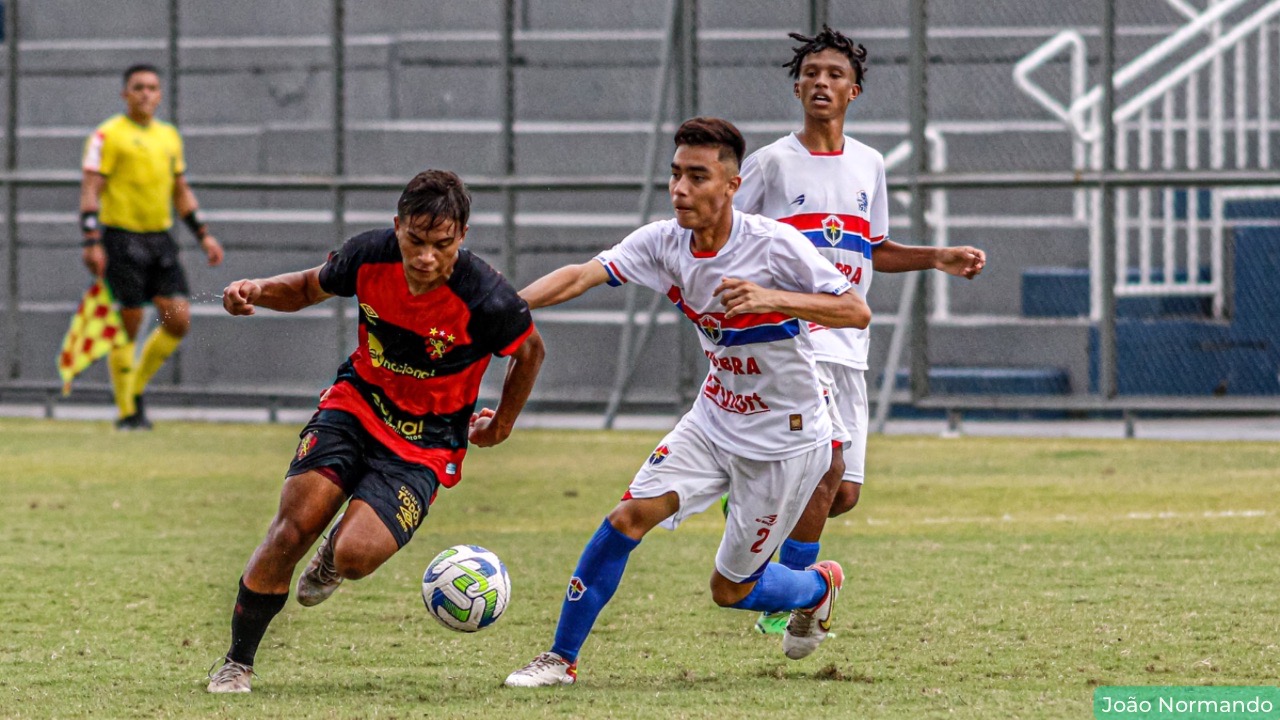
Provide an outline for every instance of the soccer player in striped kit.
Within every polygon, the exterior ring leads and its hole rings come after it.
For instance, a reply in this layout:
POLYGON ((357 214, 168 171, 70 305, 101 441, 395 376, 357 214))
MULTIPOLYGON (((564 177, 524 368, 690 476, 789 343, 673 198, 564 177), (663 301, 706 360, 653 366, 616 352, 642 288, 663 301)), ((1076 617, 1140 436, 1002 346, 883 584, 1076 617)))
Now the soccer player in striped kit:
MULTIPOLYGON (((794 81, 794 93, 804 109, 803 127, 752 153, 742 165, 742 185, 734 198, 735 207, 744 212, 761 214, 795 227, 844 274, 859 295, 866 297, 874 272, 902 272, 935 269, 970 280, 982 271, 986 255, 976 247, 930 247, 901 245, 888 239, 888 206, 883 155, 843 133, 849 104, 861 94, 867 50, 826 25, 813 38, 793 32, 790 36, 800 43, 787 66, 794 81)), ((869 417, 866 378, 870 334, 867 328, 831 328, 810 326, 819 374, 828 393, 833 423, 833 458, 805 513, 779 551, 779 562, 790 568, 806 568, 818 558, 820 537, 827 518, 846 513, 857 504, 865 474, 865 455, 869 417)), ((793 614, 767 612, 757 620, 757 629, 766 634, 783 633, 793 614)))
POLYGON ((520 291, 532 309, 562 303, 598 285, 634 282, 664 294, 696 328, 710 368, 693 407, 658 445, 584 549, 568 586, 552 646, 506 679, 506 686, 532 687, 575 683, 578 654, 597 618, 617 589, 630 554, 649 531, 660 524, 670 528, 711 505, 728 489, 735 496, 709 582, 716 605, 752 611, 796 611, 804 618, 783 637, 782 650, 792 660, 809 656, 826 636, 844 575, 838 563, 826 561, 796 571, 768 561, 801 514, 830 458, 831 426, 813 360, 808 324, 866 328, 871 311, 847 280, 793 228, 766 218, 734 211, 732 203, 745 144, 736 127, 718 118, 693 118, 678 128, 669 187, 676 218, 648 224, 586 263, 562 267, 520 291))

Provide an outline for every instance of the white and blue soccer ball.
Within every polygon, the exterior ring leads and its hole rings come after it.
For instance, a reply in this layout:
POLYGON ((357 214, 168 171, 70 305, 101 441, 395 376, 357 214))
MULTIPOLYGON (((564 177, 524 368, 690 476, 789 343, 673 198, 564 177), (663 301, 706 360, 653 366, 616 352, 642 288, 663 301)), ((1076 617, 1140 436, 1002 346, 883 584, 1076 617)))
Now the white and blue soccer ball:
POLYGON ((496 554, 482 547, 474 545, 457 545, 440 552, 426 568, 422 583, 422 596, 427 609, 435 619, 447 628, 461 632, 475 632, 494 624, 504 613, 510 597, 510 582, 506 568, 496 554))

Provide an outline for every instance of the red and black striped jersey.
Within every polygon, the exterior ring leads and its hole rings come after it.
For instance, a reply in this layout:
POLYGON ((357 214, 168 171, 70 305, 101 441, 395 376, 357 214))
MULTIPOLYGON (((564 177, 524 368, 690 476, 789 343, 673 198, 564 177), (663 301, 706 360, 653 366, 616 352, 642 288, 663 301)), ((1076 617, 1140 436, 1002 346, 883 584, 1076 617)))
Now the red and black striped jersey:
POLYGON ((371 435, 403 459, 422 464, 434 470, 441 484, 450 488, 460 480, 469 422, 478 396, 481 380, 492 356, 512 354, 534 330, 528 306, 501 274, 465 248, 460 249, 453 273, 445 284, 421 296, 411 294, 404 274, 403 259, 393 229, 368 231, 352 238, 330 255, 318 274, 321 288, 331 294, 356 298, 359 304, 359 347, 339 369, 334 383, 321 397, 320 408, 341 410, 353 414, 371 435))

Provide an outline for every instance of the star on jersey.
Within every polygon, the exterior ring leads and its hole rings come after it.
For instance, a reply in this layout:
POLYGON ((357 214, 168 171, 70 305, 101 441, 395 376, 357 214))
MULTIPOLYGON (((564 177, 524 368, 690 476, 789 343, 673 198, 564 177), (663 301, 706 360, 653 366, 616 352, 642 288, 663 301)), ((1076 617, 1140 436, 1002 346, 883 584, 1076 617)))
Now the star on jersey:
POLYGON ((823 237, 833 246, 839 245, 844 233, 844 223, 837 215, 830 215, 823 220, 823 237))

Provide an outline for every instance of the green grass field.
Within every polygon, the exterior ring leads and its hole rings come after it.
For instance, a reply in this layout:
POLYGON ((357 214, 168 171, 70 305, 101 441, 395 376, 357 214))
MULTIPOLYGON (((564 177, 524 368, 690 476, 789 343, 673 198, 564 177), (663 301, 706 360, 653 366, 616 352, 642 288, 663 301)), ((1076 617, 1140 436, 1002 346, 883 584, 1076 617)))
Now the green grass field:
POLYGON ((549 645, 565 583, 585 542, 659 437, 654 433, 520 432, 499 449, 472 451, 462 486, 443 493, 416 539, 369 580, 346 584, 330 602, 309 610, 289 601, 258 653, 254 692, 246 697, 206 695, 204 673, 225 651, 237 577, 273 513, 298 428, 164 423, 153 434, 115 435, 105 423, 0 421, 0 484, 7 510, 0 526, 0 618, 0 715, 7 717, 515 717, 705 717, 1088 718, 1096 685, 1280 684, 1277 488, 1280 448, 1273 444, 873 437, 862 506, 828 526, 823 555, 842 561, 849 577, 835 618, 837 636, 804 662, 783 658, 777 640, 752 633, 750 614, 715 608, 706 587, 722 524, 717 511, 693 519, 674 534, 657 529, 636 552, 617 595, 583 652, 578 686, 518 692, 499 687, 506 674, 549 645), (459 542, 484 544, 506 560, 513 582, 513 604, 497 626, 471 637, 446 631, 426 616, 418 591, 421 571, 438 550, 459 542))

